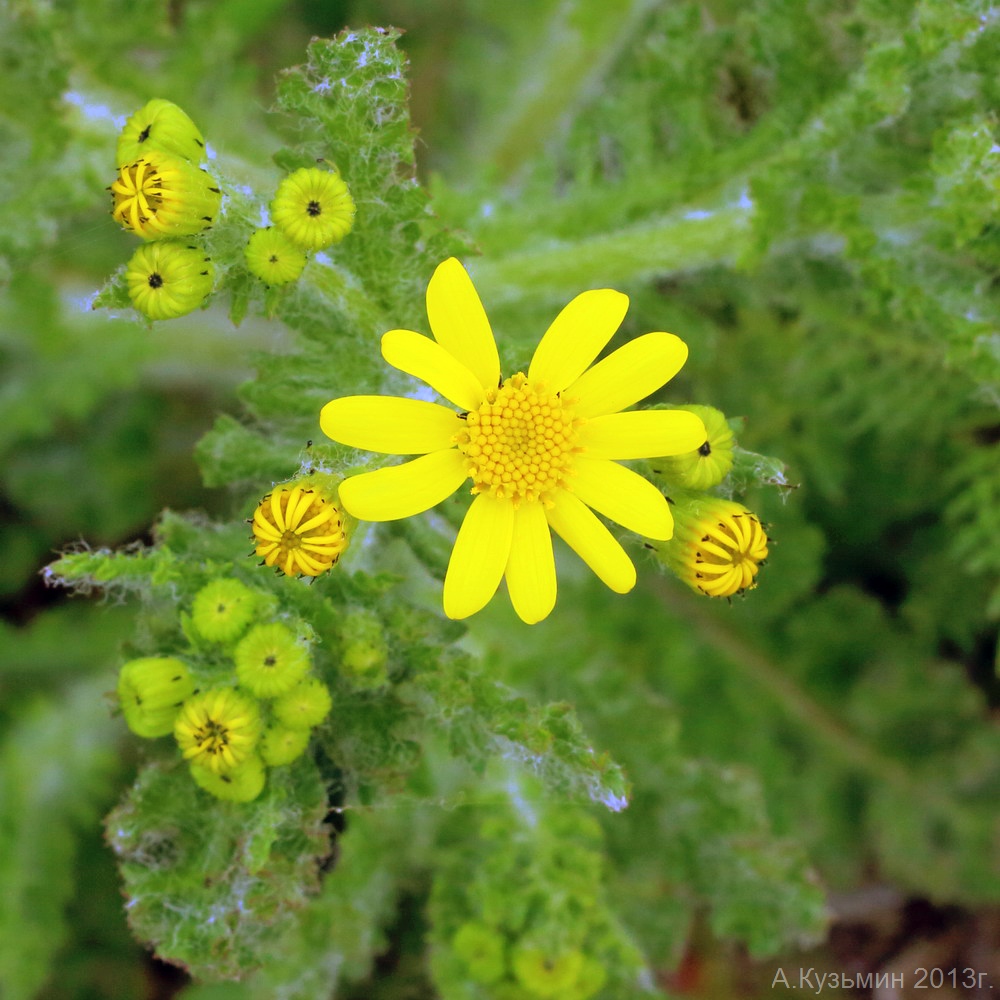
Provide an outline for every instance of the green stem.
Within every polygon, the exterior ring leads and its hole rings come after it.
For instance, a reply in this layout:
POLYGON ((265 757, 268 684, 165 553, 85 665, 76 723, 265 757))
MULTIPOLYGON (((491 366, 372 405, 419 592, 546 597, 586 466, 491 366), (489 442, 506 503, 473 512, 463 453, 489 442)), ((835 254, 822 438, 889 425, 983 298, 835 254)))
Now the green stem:
POLYGON ((747 201, 706 210, 686 210, 653 222, 564 244, 512 254, 503 258, 470 262, 470 270, 483 300, 491 303, 529 297, 564 301, 588 287, 623 284, 718 264, 732 264, 749 244, 752 207, 747 201))

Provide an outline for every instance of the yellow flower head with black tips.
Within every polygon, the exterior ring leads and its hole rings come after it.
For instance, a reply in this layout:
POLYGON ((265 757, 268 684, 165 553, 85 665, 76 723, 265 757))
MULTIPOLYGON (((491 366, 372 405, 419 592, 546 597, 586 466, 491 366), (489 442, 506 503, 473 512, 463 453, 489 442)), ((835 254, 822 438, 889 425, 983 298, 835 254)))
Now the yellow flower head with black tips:
POLYGON ((260 501, 252 518, 253 538, 256 544, 255 554, 263 558, 266 565, 275 567, 286 575, 318 576, 335 566, 348 543, 341 510, 326 491, 307 480, 277 487, 260 501))
POLYGON ((115 163, 120 166, 134 162, 151 150, 166 152, 197 163, 202 159, 205 151, 205 142, 203 136, 189 116, 178 105, 163 99, 153 99, 129 117, 118 140, 115 163))
POLYGON ((336 170, 325 170, 313 167, 297 169, 280 183, 271 206, 271 216, 276 226, 299 248, 309 251, 322 249, 343 239, 351 230, 355 213, 355 205, 346 183, 336 170))
POLYGON ((210 259, 200 248, 171 240, 162 240, 142 245, 128 262, 125 275, 129 296, 136 309, 151 320, 163 320, 187 314, 201 306, 212 290, 214 281, 214 269, 210 259))
POLYGON ((768 536, 756 515, 739 503, 714 496, 690 497, 677 496, 674 508, 676 528, 674 538, 656 548, 680 579, 693 589, 711 597, 729 597, 755 587, 760 566, 768 555, 768 536))
POLYGON ((684 453, 705 441, 705 427, 698 415, 680 410, 622 411, 657 390, 680 370, 687 356, 687 345, 672 333, 654 332, 639 337, 593 364, 626 315, 628 296, 607 288, 582 292, 563 309, 541 339, 527 372, 502 379, 496 342, 478 294, 461 263, 453 257, 438 266, 427 288, 427 312, 434 340, 408 330, 392 330, 381 338, 382 355, 391 365, 426 382, 459 410, 420 399, 357 395, 333 400, 321 410, 320 427, 334 441, 369 451, 419 456, 405 463, 349 478, 339 488, 340 501, 348 513, 362 520, 383 521, 407 517, 433 507, 469 481, 474 498, 459 531, 446 574, 443 599, 445 615, 460 620, 484 608, 504 578, 516 613, 529 624, 548 616, 556 600, 556 574, 550 530, 560 535, 611 589, 624 594, 637 581, 633 563, 593 510, 640 534, 660 541, 672 537, 673 523, 669 503, 655 486, 619 462, 684 453))
POLYGON ((112 216, 123 228, 147 240, 151 240, 196 234, 211 226, 218 214, 221 203, 221 193, 208 173, 173 153, 150 149, 139 158, 120 167, 118 177, 110 187, 113 201, 112 216))
POLYGON ((255 749, 261 734, 262 724, 258 703, 253 699, 231 688, 218 688, 196 694, 184 703, 174 723, 174 735, 185 759, 197 766, 206 768, 217 774, 228 774, 248 759, 255 749))

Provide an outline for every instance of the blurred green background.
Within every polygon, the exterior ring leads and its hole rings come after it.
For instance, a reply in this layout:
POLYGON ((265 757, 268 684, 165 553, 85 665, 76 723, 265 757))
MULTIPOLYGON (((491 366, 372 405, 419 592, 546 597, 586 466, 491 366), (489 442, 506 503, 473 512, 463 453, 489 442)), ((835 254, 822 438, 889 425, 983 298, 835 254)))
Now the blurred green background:
MULTIPOLYGON (((572 702, 593 742, 626 768, 636 800, 621 816, 603 817, 613 898, 667 996, 769 997, 775 969, 905 973, 908 995, 918 966, 983 971, 975 991, 943 984, 935 996, 983 996, 1000 981, 1000 860, 997 645, 1000 610, 1000 144, 1000 17, 988 3, 852 0, 655 2, 650 0, 296 2, 5 2, 0 18, 0 612, 0 881, 56 938, 38 997, 241 997, 240 987, 188 987, 183 973, 151 958, 128 934, 115 867, 99 826, 135 773, 136 751, 101 698, 135 623, 134 607, 47 589, 41 569, 66 547, 144 542, 163 508, 234 515, 232 495, 204 487, 193 449, 220 411, 242 412, 237 387, 251 376, 257 351, 286 352, 293 336, 277 322, 254 316, 235 329, 223 306, 148 329, 127 315, 90 311, 90 298, 132 250, 106 212, 116 121, 156 95, 186 107, 224 161, 251 184, 271 175, 270 152, 293 137, 289 120, 271 114, 275 74, 302 61, 310 37, 366 25, 398 25, 409 60, 418 172, 444 225, 468 234, 480 252, 467 260, 495 327, 529 339, 576 290, 610 284, 632 296, 627 334, 665 328, 688 340, 692 357, 669 389, 672 401, 710 403, 746 420, 741 446, 785 460, 784 482, 753 487, 746 502, 767 520, 774 543, 759 589, 730 605, 697 598, 644 562, 636 594, 608 611, 603 590, 569 571, 555 616, 536 630, 518 629, 504 606, 473 624, 472 640, 483 667, 527 696, 572 702), (826 940, 796 952, 805 865, 829 898, 826 940)), ((338 996, 433 996, 420 960, 420 925, 401 904, 371 977, 338 996)), ((0 901, 0 932, 22 912, 0 901)))

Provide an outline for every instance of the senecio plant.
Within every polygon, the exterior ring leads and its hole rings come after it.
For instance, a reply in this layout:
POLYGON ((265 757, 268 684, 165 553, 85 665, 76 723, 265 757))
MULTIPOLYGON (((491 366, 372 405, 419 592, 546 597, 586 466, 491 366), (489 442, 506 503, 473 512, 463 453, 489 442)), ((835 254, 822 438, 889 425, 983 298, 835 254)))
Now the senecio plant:
MULTIPOLYGON (((763 521, 737 498, 751 485, 780 481, 780 463, 737 448, 734 423, 715 407, 670 397, 669 385, 689 356, 683 334, 625 328, 629 296, 607 287, 578 287, 535 333, 490 321, 470 272, 477 256, 464 237, 438 223, 414 174, 402 60, 392 32, 370 30, 311 44, 308 62, 282 76, 277 103, 302 141, 273 155, 281 174, 257 186, 243 183, 244 165, 214 152, 191 116, 164 94, 130 114, 108 159, 113 218, 142 244, 95 299, 94 307, 133 313, 153 338, 170 336, 170 324, 198 309, 227 307, 236 325, 253 313, 296 333, 294 350, 259 356, 256 377, 244 390, 248 420, 222 416, 197 450, 208 485, 227 487, 236 499, 231 520, 164 512, 147 547, 67 552, 47 570, 50 583, 139 597, 142 626, 122 659, 112 706, 135 737, 140 766, 134 785, 106 822, 107 838, 120 863, 131 928, 161 956, 203 979, 242 978, 254 996, 326 997, 336 981, 363 978, 381 947, 400 887, 417 879, 427 907, 427 974, 442 997, 507 1000, 617 998, 655 991, 647 960, 609 886, 605 834, 594 813, 619 817, 634 793, 613 753, 597 753, 560 692, 560 650, 538 665, 559 701, 535 706, 490 676, 477 647, 476 616, 497 616, 514 647, 523 631, 550 627, 582 600, 596 618, 637 585, 671 573, 701 601, 733 600, 755 589, 770 545, 763 521), (505 588, 516 618, 490 602, 505 588), (606 586, 592 593, 580 570, 584 565, 606 586), (557 607, 557 563, 566 588, 557 607)), ((819 893, 798 854, 776 861, 788 914, 740 923, 760 951, 815 934, 823 922, 819 893)))

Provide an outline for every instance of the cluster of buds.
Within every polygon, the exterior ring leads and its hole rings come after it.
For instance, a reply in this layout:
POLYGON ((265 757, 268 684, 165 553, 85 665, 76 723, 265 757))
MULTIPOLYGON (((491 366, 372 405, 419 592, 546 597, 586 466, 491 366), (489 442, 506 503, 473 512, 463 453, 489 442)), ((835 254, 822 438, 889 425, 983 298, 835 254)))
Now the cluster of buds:
POLYGON ((735 443, 733 431, 723 414, 714 407, 692 405, 681 408, 697 414, 705 424, 706 440, 699 448, 687 453, 660 460, 652 472, 670 501, 674 522, 673 537, 667 541, 647 542, 647 546, 688 586, 706 596, 728 598, 756 587, 758 570, 768 556, 768 537, 760 519, 743 505, 710 492, 724 482, 734 463, 735 443))
POLYGON ((538 800, 531 807, 542 811, 546 821, 525 826, 522 816, 494 807, 480 825, 476 855, 459 853, 439 874, 432 893, 431 972, 442 995, 448 995, 452 983, 476 984, 475 995, 518 1000, 587 1000, 598 995, 632 995, 627 978, 641 969, 641 958, 606 906, 602 882, 601 833, 596 821, 579 810, 563 808, 558 816, 538 800), (515 879, 525 892, 517 899, 510 892, 511 879, 515 879), (529 908, 516 902, 526 894, 534 901, 529 908), (611 969, 619 970, 620 981, 609 981, 611 969), (571 897, 575 906, 559 905, 571 897))
POLYGON ((127 726, 140 737, 155 738, 172 734, 196 784, 220 799, 245 802, 258 798, 266 783, 266 768, 287 765, 306 752, 312 730, 328 715, 333 703, 327 686, 312 673, 312 661, 305 633, 279 621, 252 624, 264 609, 263 595, 232 578, 209 581, 196 595, 187 621, 194 644, 188 663, 182 657, 142 658, 125 663, 119 675, 118 695, 127 726), (213 662, 221 655, 231 666, 230 677, 221 679, 219 669, 202 669, 207 649, 213 662), (199 673, 207 679, 203 686, 198 683, 199 673))
POLYGON ((245 257, 248 269, 269 286, 283 285, 294 281, 300 276, 307 262, 307 254, 340 242, 352 229, 356 207, 347 185, 336 168, 328 164, 324 170, 319 167, 300 168, 284 178, 279 185, 270 206, 273 225, 256 230, 251 236, 245 248, 245 257))
POLYGON ((109 189, 112 196, 112 216, 126 230, 139 236, 148 243, 134 254, 126 268, 126 281, 131 302, 140 313, 154 321, 187 314, 202 305, 213 288, 214 274, 213 263, 201 247, 189 239, 213 225, 221 207, 221 190, 200 163, 206 145, 200 131, 181 108, 167 100, 153 99, 128 119, 117 143, 117 177, 109 189))

